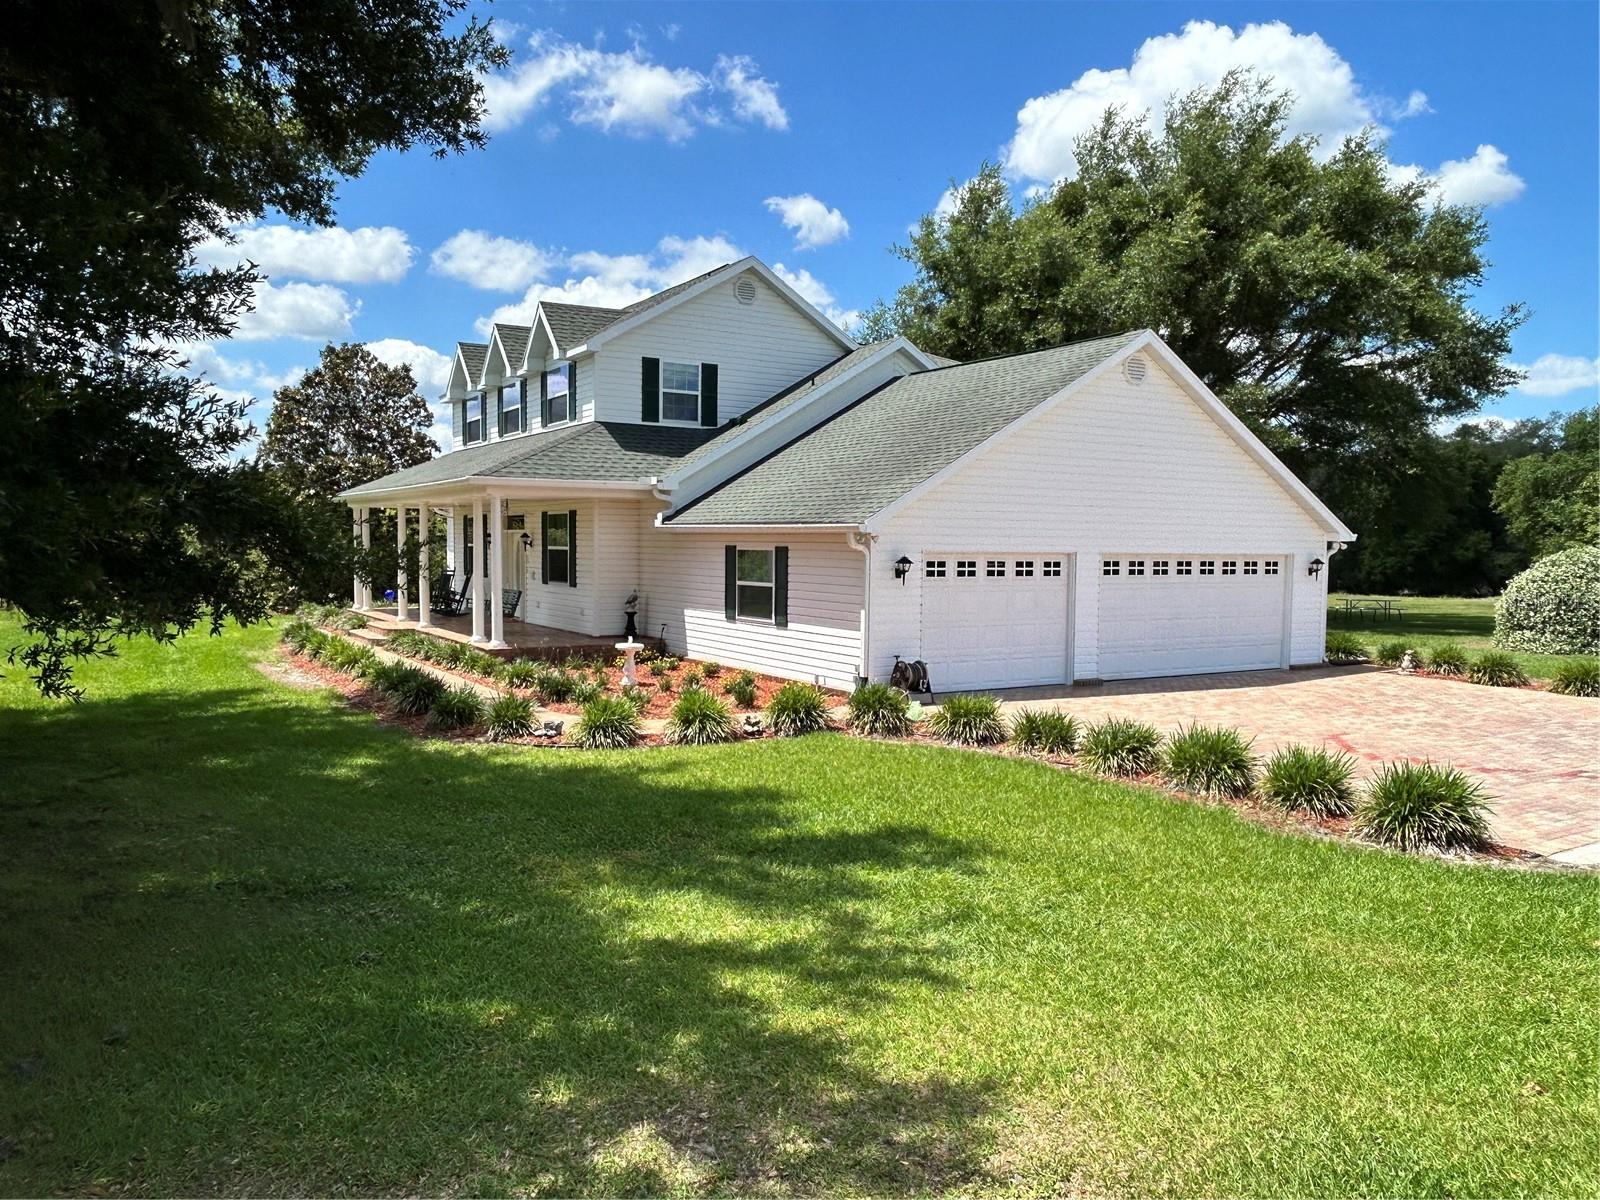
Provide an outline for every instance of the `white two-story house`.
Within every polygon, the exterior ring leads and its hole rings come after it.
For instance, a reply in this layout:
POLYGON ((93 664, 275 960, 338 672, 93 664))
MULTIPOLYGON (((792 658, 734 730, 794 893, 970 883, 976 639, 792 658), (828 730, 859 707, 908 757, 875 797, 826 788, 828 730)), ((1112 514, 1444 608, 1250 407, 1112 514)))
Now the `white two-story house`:
MULTIPOLYGON (((967 363, 937 359, 901 338, 860 347, 760 261, 746 257, 621 310, 542 302, 530 327, 495 325, 488 343, 460 343, 449 385, 455 445, 447 454, 344 492, 363 534, 372 508, 445 516, 454 586, 469 593, 473 640, 501 648, 518 622, 590 637, 621 635, 628 596, 638 596, 638 631, 683 655, 836 687, 887 677, 897 656, 925 661, 937 691, 1286 667, 1323 659, 1327 558, 1355 536, 1148 330, 1122 333, 1041 351, 967 363)), ((358 581, 357 606, 372 601, 358 581)))

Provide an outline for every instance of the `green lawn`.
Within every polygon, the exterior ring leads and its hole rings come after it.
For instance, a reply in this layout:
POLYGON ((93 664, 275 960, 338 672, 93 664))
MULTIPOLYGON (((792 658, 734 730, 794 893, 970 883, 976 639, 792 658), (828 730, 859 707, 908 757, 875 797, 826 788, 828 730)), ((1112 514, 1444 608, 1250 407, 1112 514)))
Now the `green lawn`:
POLYGON ((321 693, 289 690, 252 669, 273 637, 261 629, 164 648, 145 643, 82 673, 91 697, 77 708, 42 704, 16 676, 0 684, 0 1013, 0 1194, 773 1193, 1591 1195, 1599 1188, 1597 878, 1448 865, 1265 831, 1231 814, 1006 758, 822 737, 707 749, 590 754, 414 740, 321 693))
MULTIPOLYGON (((1375 622, 1369 617, 1351 617, 1330 606, 1343 602, 1347 594, 1330 594, 1328 629, 1356 633, 1371 650, 1383 642, 1400 641, 1424 651, 1445 643, 1459 644, 1470 652, 1492 649, 1496 599, 1489 598, 1387 597, 1402 605, 1402 619, 1375 622)), ((1513 656, 1531 678, 1550 679, 1560 665, 1578 656, 1513 652, 1513 656)))

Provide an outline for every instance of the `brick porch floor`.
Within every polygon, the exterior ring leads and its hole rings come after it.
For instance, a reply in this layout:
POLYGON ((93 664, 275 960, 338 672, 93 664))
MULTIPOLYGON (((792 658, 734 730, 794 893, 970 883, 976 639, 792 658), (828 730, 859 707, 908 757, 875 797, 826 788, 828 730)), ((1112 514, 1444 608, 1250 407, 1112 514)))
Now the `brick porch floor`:
POLYGON ((1007 710, 1023 707, 1056 707, 1084 721, 1111 715, 1135 717, 1165 730, 1193 722, 1231 725, 1254 737, 1257 751, 1265 754, 1287 743, 1327 744, 1355 755, 1364 774, 1387 760, 1427 758, 1459 768, 1482 780, 1492 798, 1494 835, 1504 843, 1569 862, 1600 865, 1600 701, 1521 689, 1502 689, 1364 668, 1322 668, 1117 682, 1082 689, 1038 688, 1000 692, 1007 710))

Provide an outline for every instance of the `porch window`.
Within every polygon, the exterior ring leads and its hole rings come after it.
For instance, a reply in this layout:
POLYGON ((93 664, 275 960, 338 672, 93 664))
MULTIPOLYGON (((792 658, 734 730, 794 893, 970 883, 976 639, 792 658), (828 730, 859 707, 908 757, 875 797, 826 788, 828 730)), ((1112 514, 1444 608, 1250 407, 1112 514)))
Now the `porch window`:
POLYGON ((551 512, 545 518, 545 583, 568 584, 571 578, 571 530, 568 512, 551 512))
POLYGON ((770 549, 741 549, 737 551, 736 595, 737 617, 771 622, 774 609, 774 551, 770 549))
POLYGON ((484 440, 484 416, 485 398, 483 393, 477 393, 466 398, 465 409, 464 441, 469 444, 484 440))
POLYGON ((501 387, 499 392, 500 414, 500 426, 502 436, 521 432, 521 402, 519 385, 514 382, 501 387))
POLYGON ((661 419, 665 421, 700 424, 700 365, 696 363, 681 363, 662 361, 661 366, 661 419))
POLYGON ((569 364, 563 363, 544 372, 544 392, 548 405, 548 423, 567 422, 573 416, 569 402, 570 381, 569 364))

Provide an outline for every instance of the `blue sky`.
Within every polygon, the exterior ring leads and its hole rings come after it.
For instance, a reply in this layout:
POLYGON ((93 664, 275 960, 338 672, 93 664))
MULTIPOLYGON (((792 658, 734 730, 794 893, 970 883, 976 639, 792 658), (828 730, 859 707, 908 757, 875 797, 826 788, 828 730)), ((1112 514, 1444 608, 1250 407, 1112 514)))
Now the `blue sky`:
POLYGON ((1531 370, 1529 382, 1485 411, 1509 418, 1596 403, 1600 186, 1596 6, 1591 4, 1027 5, 485 3, 515 55, 511 66, 490 84, 489 148, 444 162, 420 153, 383 155, 340 192, 338 229, 310 234, 271 219, 240 231, 240 246, 209 248, 216 262, 252 256, 271 277, 258 309, 231 342, 200 348, 195 359, 223 389, 254 395, 259 423, 273 387, 313 364, 324 340, 365 340, 390 361, 410 361, 431 396, 456 338, 480 338, 489 318, 515 319, 544 294, 589 303, 624 303, 743 252, 780 265, 803 292, 843 322, 910 276, 888 247, 987 158, 1001 162, 1019 192, 1071 173, 1071 137, 1110 103, 1158 107, 1172 91, 1211 82, 1230 65, 1255 65, 1299 94, 1294 127, 1334 139, 1369 122, 1385 128, 1396 172, 1426 175, 1447 199, 1487 206, 1491 269, 1475 303, 1490 310, 1520 299, 1534 314, 1516 336, 1512 361, 1531 370))

